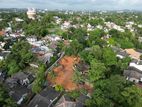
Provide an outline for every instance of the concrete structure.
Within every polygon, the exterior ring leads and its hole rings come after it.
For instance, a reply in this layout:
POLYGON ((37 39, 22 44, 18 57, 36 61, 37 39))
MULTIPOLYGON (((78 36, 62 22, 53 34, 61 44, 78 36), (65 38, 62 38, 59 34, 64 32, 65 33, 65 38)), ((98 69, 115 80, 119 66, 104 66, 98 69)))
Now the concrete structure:
POLYGON ((29 19, 35 20, 36 14, 36 10, 33 8, 28 8, 27 15, 29 19))
POLYGON ((125 30, 120 26, 119 26, 112 22, 105 22, 105 24, 111 31, 111 29, 115 29, 121 32, 125 32, 125 30))
POLYGON ((60 96, 60 92, 55 91, 54 88, 47 86, 47 87, 40 92, 41 93, 36 94, 36 95, 30 102, 27 107, 53 107, 52 103, 56 102, 56 101, 60 96))
POLYGON ((123 71, 125 72, 123 74, 126 78, 128 80, 132 82, 133 82, 137 83, 142 82, 142 61, 141 60, 137 61, 139 60, 133 60, 129 65, 128 69, 123 71))
POLYGON ((129 67, 126 71, 125 69, 123 74, 126 78, 128 80, 132 82, 137 83, 142 82, 142 71, 139 70, 133 67, 129 67))

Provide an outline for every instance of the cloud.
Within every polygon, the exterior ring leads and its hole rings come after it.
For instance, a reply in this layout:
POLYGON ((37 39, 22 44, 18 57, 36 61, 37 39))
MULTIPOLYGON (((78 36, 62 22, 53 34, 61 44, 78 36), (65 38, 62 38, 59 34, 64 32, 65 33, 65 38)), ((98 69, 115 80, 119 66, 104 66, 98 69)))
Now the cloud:
POLYGON ((19 8, 24 8, 31 7, 40 8, 57 9, 73 9, 75 10, 80 9, 78 10, 86 9, 90 10, 90 9, 94 10, 92 9, 137 9, 142 10, 141 4, 142 6, 142 0, 0 0, 0 8, 14 8, 12 7, 19 8))

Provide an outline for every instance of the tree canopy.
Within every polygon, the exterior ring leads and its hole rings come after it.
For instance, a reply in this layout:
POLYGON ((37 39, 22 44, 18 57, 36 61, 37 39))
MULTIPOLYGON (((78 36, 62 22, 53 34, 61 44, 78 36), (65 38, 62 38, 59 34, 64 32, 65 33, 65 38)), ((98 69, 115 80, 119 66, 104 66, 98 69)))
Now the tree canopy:
POLYGON ((5 61, 7 66, 9 76, 10 75, 11 75, 19 71, 20 70, 21 70, 25 67, 32 61, 34 57, 31 51, 31 48, 29 43, 25 41, 20 41, 15 44, 13 46, 11 50, 11 52, 7 57, 5 61))

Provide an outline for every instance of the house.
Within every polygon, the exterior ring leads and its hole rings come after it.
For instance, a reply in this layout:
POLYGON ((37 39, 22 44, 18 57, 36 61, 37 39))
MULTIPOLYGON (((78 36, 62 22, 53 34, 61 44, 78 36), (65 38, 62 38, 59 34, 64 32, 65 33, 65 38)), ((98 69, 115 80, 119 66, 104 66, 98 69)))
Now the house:
POLYGON ((122 26, 119 26, 112 22, 105 22, 105 25, 110 29, 115 29, 121 32, 122 32, 126 31, 122 28, 120 27, 122 26))
POLYGON ((0 55, 0 60, 4 60, 4 56, 1 52, 0 55))
POLYGON ((10 52, 3 51, 1 52, 0 53, 0 60, 4 60, 7 56, 9 53, 10 52))
POLYGON ((0 69, 0 83, 3 83, 7 76, 7 73, 2 69, 0 69))
MULTIPOLYGON (((32 53, 36 54, 39 60, 45 63, 48 61, 49 62, 50 62, 50 58, 53 57, 53 52, 54 54, 53 49, 54 49, 57 47, 56 45, 57 44, 53 44, 53 47, 55 45, 56 46, 53 48, 49 45, 51 44, 48 44, 49 46, 44 45, 42 41, 42 44, 39 43, 39 47, 37 44, 32 46, 34 47, 31 49, 32 53)), ((33 43, 33 44, 38 42, 39 41, 33 43)), ((53 43, 55 42, 56 41, 52 42, 53 43)))
POLYGON ((17 79, 17 83, 18 82, 22 85, 28 85, 30 82, 29 78, 27 77, 30 76, 22 72, 19 72, 12 76, 13 79, 17 79))
POLYGON ((51 48, 50 50, 49 48, 45 46, 42 46, 38 47, 33 47, 31 50, 32 52, 36 54, 41 55, 41 56, 47 54, 45 53, 51 52, 51 48))
POLYGON ((4 47, 6 43, 4 42, 0 42, 0 49, 3 50, 3 46, 4 47))
POLYGON ((24 20, 17 17, 16 16, 15 21, 19 22, 23 22, 24 20))
POLYGON ((130 56, 125 52, 127 51, 119 51, 121 52, 117 52, 116 58, 117 57, 121 59, 126 58, 124 57, 130 56))
POLYGON ((41 51, 40 47, 34 47, 31 49, 32 53, 38 54, 40 51, 41 53, 41 51))
POLYGON ((49 86, 47 87, 43 90, 43 91, 38 94, 32 99, 28 105, 28 107, 49 107, 47 106, 52 105, 53 102, 57 100, 56 99, 60 96, 60 92, 55 91, 54 88, 53 88, 49 86))
POLYGON ((129 54, 124 50, 120 48, 115 46, 111 46, 112 50, 116 53, 116 57, 122 59, 129 56, 129 54))
POLYGON ((109 29, 105 27, 104 28, 104 32, 108 33, 109 31, 109 29))
POLYGON ((15 38, 20 37, 20 34, 16 33, 12 33, 8 36, 15 38))
POLYGON ((135 23, 131 21, 130 22, 126 22, 126 23, 125 27, 131 31, 132 33, 134 30, 133 26, 135 23))
POLYGON ((58 41, 62 40, 60 39, 62 38, 57 35, 51 34, 53 35, 49 35, 44 38, 47 39, 51 42, 58 41))
POLYGON ((62 96, 56 104, 55 107, 78 107, 76 104, 76 102, 72 101, 69 97, 64 95, 65 96, 62 96))
POLYGON ((115 46, 111 46, 112 50, 117 53, 117 52, 124 51, 120 48, 115 46))
POLYGON ((103 26, 101 25, 97 25, 96 28, 101 29, 103 29, 103 26))
POLYGON ((34 79, 32 75, 21 72, 19 72, 17 73, 11 77, 7 78, 4 83, 5 86, 9 93, 9 97, 10 95, 13 99, 14 100, 16 101, 18 105, 21 105, 24 100, 27 95, 28 97, 28 95, 31 91, 28 87, 30 84, 34 79))
POLYGON ((126 53, 133 59, 135 59, 139 60, 141 55, 141 53, 136 51, 133 49, 125 49, 126 53))
POLYGON ((48 52, 42 55, 39 55, 37 56, 39 60, 45 64, 50 63, 50 60, 52 56, 53 58, 53 53, 52 52, 48 52))
POLYGON ((88 23, 87 26, 87 31, 93 31, 94 30, 94 26, 92 26, 92 25, 88 23))
POLYGON ((54 16, 54 17, 56 24, 60 24, 62 20, 62 19, 57 16, 54 16))
POLYGON ((29 19, 35 20, 36 16, 36 10, 33 8, 28 8, 27 15, 29 19))
POLYGON ((29 43, 36 42, 37 41, 37 37, 33 36, 29 37, 26 38, 26 39, 29 43))
POLYGON ((89 65, 85 64, 87 63, 81 62, 75 65, 75 67, 83 74, 84 74, 88 73, 89 67, 89 65))
POLYGON ((30 63, 29 65, 34 68, 38 68, 39 67, 38 64, 34 63, 30 63))
POLYGON ((11 27, 7 27, 6 29, 5 27, 5 32, 12 32, 12 28, 11 27))
POLYGON ((111 35, 108 34, 100 38, 103 40, 109 41, 107 40, 112 37, 111 36, 111 35))
POLYGON ((32 78, 31 74, 27 74, 23 72, 19 72, 13 75, 13 76, 6 79, 6 83, 11 87, 15 87, 13 86, 19 85, 26 86, 30 84, 30 82, 34 81, 33 80, 33 76, 32 78))
POLYGON ((44 42, 45 41, 36 41, 34 42, 28 42, 33 46, 38 47, 43 46, 44 42))
POLYGON ((72 25, 72 27, 76 29, 79 28, 79 25, 72 25))
POLYGON ((128 25, 132 25, 136 24, 132 21, 130 21, 125 23, 128 25))
POLYGON ((142 82, 142 71, 139 70, 133 67, 129 67, 126 71, 125 69, 123 74, 126 78, 128 80, 132 82, 133 82, 137 83, 142 82))
POLYGON ((85 95, 81 94, 76 100, 76 107, 84 107, 85 105, 86 100, 90 98, 89 97, 85 95))
POLYGON ((23 86, 16 86, 12 88, 8 86, 7 85, 6 83, 6 88, 9 94, 9 97, 10 95, 12 99, 19 105, 21 105, 24 100, 26 96, 29 96, 27 95, 31 92, 27 87, 23 86))
POLYGON ((123 72, 124 76, 128 79, 126 80, 129 80, 136 83, 141 82, 142 82, 142 61, 141 60, 137 61, 139 60, 133 60, 132 63, 131 61, 127 70, 124 70, 124 74, 123 72))
POLYGON ((47 53, 40 59, 45 63, 50 63, 50 60, 52 56, 53 58, 53 53, 47 53))
POLYGON ((142 61, 140 59, 139 61, 135 62, 137 61, 133 62, 135 61, 131 62, 130 61, 129 67, 133 67, 141 71, 142 71, 142 61))

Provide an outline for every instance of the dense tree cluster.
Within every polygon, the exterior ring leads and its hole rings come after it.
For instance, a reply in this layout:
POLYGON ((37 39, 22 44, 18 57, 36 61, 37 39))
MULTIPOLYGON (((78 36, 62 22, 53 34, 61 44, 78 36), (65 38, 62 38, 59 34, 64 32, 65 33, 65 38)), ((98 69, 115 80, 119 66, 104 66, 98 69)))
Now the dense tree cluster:
POLYGON ((45 82, 45 72, 46 68, 45 65, 41 64, 39 67, 36 77, 36 78, 33 83, 32 90, 34 93, 39 93, 42 89, 45 82))
POLYGON ((95 83, 94 87, 95 87, 94 93, 93 94, 91 100, 86 101, 87 106, 92 107, 96 106, 97 107, 139 107, 142 103, 141 94, 142 96, 142 90, 136 86, 132 85, 121 76, 117 75, 114 75, 109 78, 110 79, 102 80, 101 80, 95 83))
POLYGON ((5 61, 6 66, 8 70, 8 74, 11 75, 17 72, 19 72, 19 70, 21 70, 27 66, 25 65, 27 65, 32 61, 34 57, 31 51, 31 48, 29 43, 25 41, 20 41, 15 44, 13 46, 11 50, 11 52, 7 57, 5 61))
POLYGON ((0 106, 3 107, 17 107, 16 103, 11 99, 7 93, 5 88, 1 85, 0 86, 0 106))

